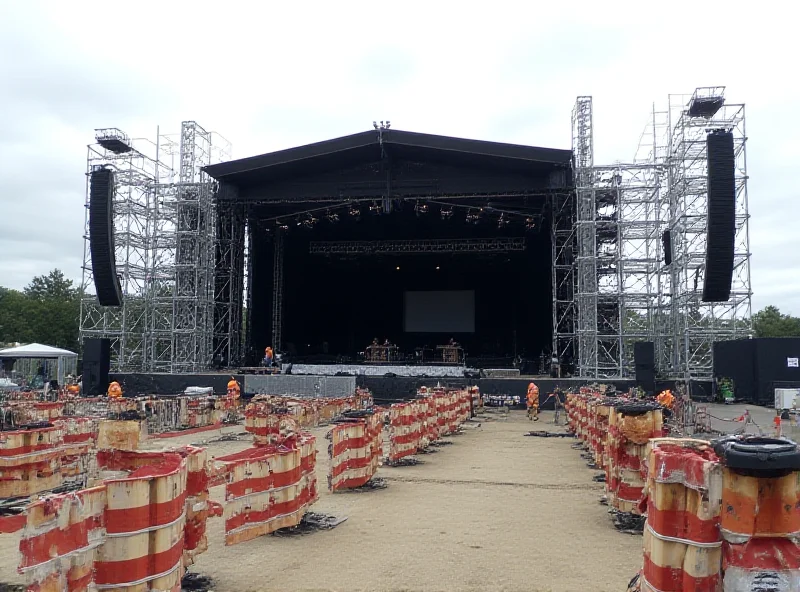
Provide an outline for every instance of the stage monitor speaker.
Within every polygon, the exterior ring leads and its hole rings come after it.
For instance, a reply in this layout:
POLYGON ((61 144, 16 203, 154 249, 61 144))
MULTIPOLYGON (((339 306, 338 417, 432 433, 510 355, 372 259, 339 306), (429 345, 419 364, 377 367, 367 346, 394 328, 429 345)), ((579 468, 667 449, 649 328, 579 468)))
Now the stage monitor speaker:
POLYGON ((105 394, 109 383, 111 344, 110 339, 84 339, 82 384, 83 394, 91 396, 99 396, 105 394))
POLYGON ((673 257, 672 247, 671 232, 670 230, 665 230, 662 234, 662 241, 664 256, 664 261, 665 265, 669 265, 672 263, 673 257))
POLYGON ((114 174, 111 169, 99 168, 90 172, 89 234, 92 269, 95 288, 100 306, 120 306, 122 302, 122 292, 120 282, 116 272, 113 219, 113 200, 114 174))
POLYGON ((736 184, 735 179, 735 154, 733 134, 727 131, 717 131, 708 134, 706 139, 707 149, 708 180, 707 187, 707 244, 702 298, 702 302, 727 302, 730 297, 733 273, 735 245, 736 184))

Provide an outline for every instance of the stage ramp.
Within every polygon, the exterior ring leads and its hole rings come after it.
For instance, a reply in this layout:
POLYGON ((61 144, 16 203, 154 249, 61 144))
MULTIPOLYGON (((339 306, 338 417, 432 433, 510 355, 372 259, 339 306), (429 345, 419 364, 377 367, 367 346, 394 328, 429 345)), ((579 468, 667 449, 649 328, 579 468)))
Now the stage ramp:
POLYGON ((353 396, 356 386, 356 378, 352 376, 307 376, 285 375, 244 375, 244 392, 250 394, 290 395, 297 397, 319 397, 336 398, 353 396))

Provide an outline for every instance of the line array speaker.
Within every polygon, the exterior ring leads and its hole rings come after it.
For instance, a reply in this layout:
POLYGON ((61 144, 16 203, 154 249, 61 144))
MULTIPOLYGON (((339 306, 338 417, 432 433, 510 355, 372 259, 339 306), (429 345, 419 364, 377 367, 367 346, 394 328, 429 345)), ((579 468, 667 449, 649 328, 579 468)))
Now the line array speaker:
POLYGON ((122 292, 120 282, 116 272, 113 220, 113 197, 114 175, 112 170, 105 168, 94 169, 90 174, 89 232, 92 269, 95 288, 100 306, 120 306, 122 302, 122 292))
POLYGON ((716 131, 707 135, 708 180, 707 199, 707 243, 705 269, 702 297, 703 302, 724 302, 729 300, 731 291, 735 248, 735 212, 736 208, 735 157, 733 133, 726 131, 716 131))
POLYGON ((671 230, 665 230, 662 234, 662 243, 664 255, 664 259, 665 265, 669 265, 672 263, 673 257, 671 235, 671 230))

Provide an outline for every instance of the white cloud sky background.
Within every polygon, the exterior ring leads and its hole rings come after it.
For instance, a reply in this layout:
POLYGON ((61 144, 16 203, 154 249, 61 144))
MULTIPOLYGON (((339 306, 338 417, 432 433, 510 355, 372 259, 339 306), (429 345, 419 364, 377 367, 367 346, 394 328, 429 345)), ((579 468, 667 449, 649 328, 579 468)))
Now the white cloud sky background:
POLYGON ((389 119, 397 129, 557 148, 570 148, 570 112, 577 94, 594 96, 596 163, 632 159, 653 103, 665 107, 668 94, 690 93, 698 86, 726 85, 728 100, 747 103, 748 158, 754 310, 770 304, 800 316, 800 191, 791 174, 797 172, 796 137, 800 130, 793 116, 800 111, 800 79, 795 75, 800 49, 792 19, 759 2, 578 2, 551 4, 497 1, 477 4, 458 2, 338 2, 283 3, 150 1, 124 2, 49 2, 28 0, 0 3, 0 285, 19 288, 56 266, 78 281, 82 265, 86 144, 93 140, 93 128, 118 127, 133 137, 155 137, 156 127, 177 133, 182 120, 191 119, 231 140, 235 159, 366 130, 373 120, 389 119))

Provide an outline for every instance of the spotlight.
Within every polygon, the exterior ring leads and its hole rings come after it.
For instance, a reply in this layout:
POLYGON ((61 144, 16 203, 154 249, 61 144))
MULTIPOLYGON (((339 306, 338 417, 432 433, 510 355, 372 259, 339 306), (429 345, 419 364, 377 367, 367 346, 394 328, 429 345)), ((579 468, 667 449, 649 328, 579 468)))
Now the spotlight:
POLYGON ((470 210, 466 216, 466 221, 470 223, 477 224, 479 223, 480 219, 483 210, 482 208, 478 210, 470 210))
POLYGON ((436 266, 436 270, 440 270, 440 266, 436 266))
POLYGON ((424 214, 428 212, 428 205, 424 203, 416 202, 414 209, 416 213, 418 216, 422 214, 424 214))
POLYGON ((350 207, 349 212, 348 212, 350 216, 356 219, 360 217, 361 212, 360 212, 359 208, 352 206, 354 207, 350 207))
POLYGON ((397 265, 396 270, 398 270, 399 272, 400 268, 399 265, 398 267, 397 265))
POLYGON ((336 213, 327 213, 326 216, 327 220, 332 223, 336 223, 339 222, 339 215, 336 213))
POLYGON ((528 230, 533 230, 531 229, 535 228, 535 223, 534 219, 529 217, 530 218, 526 218, 525 224, 525 228, 528 230))
POLYGON ((446 208, 448 209, 443 209, 440 211, 441 219, 444 220, 451 218, 453 215, 453 209, 451 208, 446 208))
POLYGON ((312 216, 310 214, 309 217, 303 221, 303 225, 307 228, 309 228, 309 229, 314 227, 318 220, 312 216))
POLYGON ((380 214, 382 210, 382 208, 377 202, 373 202, 369 207, 370 213, 375 214, 380 214))

